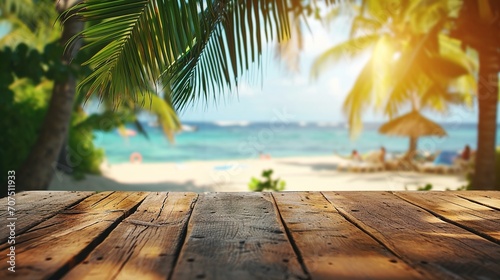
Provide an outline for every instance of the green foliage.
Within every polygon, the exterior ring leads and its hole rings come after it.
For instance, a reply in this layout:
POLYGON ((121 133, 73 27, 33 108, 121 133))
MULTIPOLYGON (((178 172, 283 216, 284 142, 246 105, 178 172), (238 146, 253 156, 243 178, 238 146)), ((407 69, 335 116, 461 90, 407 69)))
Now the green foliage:
POLYGON ((253 191, 260 192, 265 190, 278 191, 283 191, 285 188, 286 182, 279 179, 273 180, 271 177, 273 172, 272 168, 267 170, 263 170, 262 174, 263 180, 260 180, 254 177, 251 178, 251 180, 248 185, 250 190, 253 191))
POLYGON ((104 159, 104 150, 96 148, 93 143, 93 130, 87 127, 74 125, 80 123, 88 117, 82 112, 77 112, 73 113, 72 124, 69 134, 68 145, 68 154, 73 170, 73 176, 78 179, 83 178, 85 173, 96 174, 100 174, 100 170, 99 168, 104 159))
POLYGON ((418 187, 417 190, 418 191, 428 191, 432 190, 433 187, 432 184, 429 183, 427 184, 426 185, 422 187, 418 187))
MULTIPOLYGON (((9 89, 13 96, 4 102, 0 103, 0 111, 3 115, 0 119, 0 130, 1 132, 0 143, 0 172, 5 175, 7 170, 13 170, 18 168, 27 156, 31 148, 34 144, 45 114, 48 100, 52 83, 45 81, 38 85, 34 85, 24 78, 15 82, 9 89)), ((0 93, 4 95, 5 91, 0 93)))
MULTIPOLYGON (((467 185, 464 185, 456 189, 456 191, 464 191, 468 190, 468 189, 467 185)), ((451 190, 447 188, 446 191, 450 191, 451 190)))
MULTIPOLYGON (((10 147, 6 149, 0 149, 0 171, 4 173, 8 170, 18 169, 28 155, 38 136, 48 105, 53 85, 52 80, 64 79, 69 71, 77 72, 79 68, 69 68, 61 63, 60 58, 63 49, 56 43, 48 43, 42 52, 23 43, 19 43, 15 48, 7 47, 0 49, 0 96, 0 110, 2 114, 0 121, 0 130, 3 134, 0 138, 0 147, 10 147)), ((86 127, 79 127, 74 125, 81 123, 86 117, 83 112, 73 113, 72 126, 69 133, 69 157, 73 162, 72 166, 76 176, 80 176, 84 173, 99 173, 98 168, 103 159, 104 153, 93 146, 92 139, 92 131, 86 127)))
MULTIPOLYGON (((13 170, 18 169, 28 155, 38 136, 47 108, 51 93, 53 82, 44 79, 40 84, 35 84, 30 80, 25 78, 16 80, 9 88, 13 95, 12 99, 7 103, 0 103, 0 110, 3 116, 0 119, 0 130, 2 134, 0 138, 0 147, 10 147, 7 149, 0 149, 0 172, 6 173, 7 170, 13 170)), ((69 156, 75 177, 82 177, 84 173, 88 173, 99 174, 99 166, 104 157, 104 150, 95 148, 92 141, 93 137, 93 130, 85 126, 81 127, 75 125, 82 122, 86 117, 83 112, 73 113, 72 123, 69 134, 68 145, 69 156)))

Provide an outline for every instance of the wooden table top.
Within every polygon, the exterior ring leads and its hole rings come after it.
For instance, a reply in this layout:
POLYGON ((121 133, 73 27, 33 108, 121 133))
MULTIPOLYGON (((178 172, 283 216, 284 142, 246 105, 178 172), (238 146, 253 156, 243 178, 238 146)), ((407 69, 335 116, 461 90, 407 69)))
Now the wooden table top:
MULTIPOLYGON (((161 193, 137 192, 44 192, 19 192, 15 197, 14 211, 1 210, 0 215, 3 223, 0 229, 1 248, 0 279, 253 279, 478 279, 500 279, 500 192, 463 191, 459 192, 304 192, 256 193, 209 193, 201 194, 177 192, 161 193), (15 253, 15 272, 9 271, 9 256, 15 253), (15 245, 9 244, 11 231, 15 223, 15 245)), ((1 198, 1 206, 7 210, 8 198, 1 198)))

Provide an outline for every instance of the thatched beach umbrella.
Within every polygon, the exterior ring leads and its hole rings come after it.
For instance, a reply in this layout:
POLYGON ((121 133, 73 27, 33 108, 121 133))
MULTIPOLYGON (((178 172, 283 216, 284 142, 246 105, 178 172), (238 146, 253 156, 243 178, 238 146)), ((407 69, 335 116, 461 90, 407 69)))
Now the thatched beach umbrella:
POLYGON ((431 120, 425 117, 417 111, 413 111, 411 112, 396 118, 386 123, 379 128, 379 133, 390 135, 410 137, 410 145, 408 153, 408 156, 412 156, 416 150, 417 142, 417 138, 425 136, 435 136, 442 137, 447 136, 447 134, 443 127, 431 120))

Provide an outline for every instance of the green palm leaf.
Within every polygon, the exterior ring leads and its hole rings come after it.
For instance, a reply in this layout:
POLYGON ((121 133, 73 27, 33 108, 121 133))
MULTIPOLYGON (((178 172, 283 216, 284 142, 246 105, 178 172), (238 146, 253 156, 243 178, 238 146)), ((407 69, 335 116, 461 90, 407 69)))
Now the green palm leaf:
POLYGON ((62 16, 73 15, 95 24, 88 27, 80 34, 88 43, 85 48, 97 47, 101 49, 85 63, 94 68, 94 72, 79 84, 79 89, 89 84, 89 94, 108 95, 116 102, 120 101, 120 96, 128 96, 134 100, 139 92, 147 92, 150 83, 156 80, 169 64, 191 47, 196 36, 196 30, 191 30, 191 23, 198 13, 196 4, 188 6, 182 1, 156 1, 114 0, 108 1, 88 0, 70 9, 62 16))
POLYGON ((164 133, 170 142, 174 142, 174 133, 180 130, 181 124, 175 111, 170 104, 163 99, 156 95, 151 93, 147 94, 139 94, 137 101, 136 107, 149 112, 157 116, 158 120, 162 127, 164 133))
POLYGON ((287 12, 289 8, 286 0, 272 0, 260 1, 255 0, 251 1, 216 1, 212 4, 207 5, 207 10, 200 15, 200 27, 202 31, 202 36, 197 38, 195 45, 173 63, 163 75, 163 85, 171 85, 172 91, 172 102, 175 107, 181 109, 187 104, 200 100, 206 101, 209 97, 209 92, 213 93, 212 99, 216 100, 220 94, 225 93, 238 86, 240 77, 247 71, 251 69, 253 64, 261 65, 261 56, 265 43, 274 40, 282 41, 290 37, 290 24, 287 12), (215 7, 216 4, 223 7, 215 7))

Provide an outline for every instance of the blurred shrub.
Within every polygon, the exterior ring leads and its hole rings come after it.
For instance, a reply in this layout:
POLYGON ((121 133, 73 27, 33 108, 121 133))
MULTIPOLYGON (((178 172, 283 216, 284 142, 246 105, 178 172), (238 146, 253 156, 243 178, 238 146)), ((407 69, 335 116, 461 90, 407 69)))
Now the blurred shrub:
POLYGON ((279 178, 275 180, 274 181, 271 177, 273 172, 274 171, 272 169, 264 170, 262 173, 263 180, 260 180, 254 177, 252 177, 250 182, 248 185, 250 190, 253 191, 262 191, 267 190, 276 191, 280 191, 284 190, 286 184, 285 181, 281 181, 279 178))
POLYGON ((1 174, 6 174, 6 170, 15 170, 21 165, 27 156, 35 142, 46 111, 48 100, 52 86, 52 82, 43 82, 35 86, 31 81, 25 79, 21 79, 14 82, 10 89, 13 97, 0 103, 0 110, 1 114, 0 123, 0 170, 1 174))
POLYGON ((93 141, 94 137, 93 130, 89 129, 76 127, 75 124, 79 123, 87 118, 84 112, 78 111, 73 113, 72 124, 69 131, 68 148, 68 152, 69 162, 73 170, 73 176, 77 179, 82 179, 86 173, 95 174, 100 174, 100 166, 104 159, 104 150, 95 147, 93 141))
POLYGON ((417 188, 417 191, 431 191, 433 187, 433 185, 429 183, 424 186, 421 186, 417 188))

